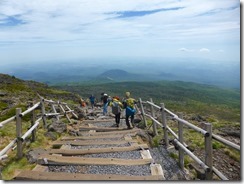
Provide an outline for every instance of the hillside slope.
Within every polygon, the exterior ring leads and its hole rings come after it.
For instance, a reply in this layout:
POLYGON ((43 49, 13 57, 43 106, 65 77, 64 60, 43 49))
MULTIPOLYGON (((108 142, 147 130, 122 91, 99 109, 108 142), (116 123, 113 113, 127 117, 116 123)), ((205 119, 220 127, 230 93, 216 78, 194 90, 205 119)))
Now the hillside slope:
POLYGON ((0 74, 0 121, 8 117, 12 116, 16 107, 24 107, 26 108, 27 103, 33 101, 38 101, 40 100, 37 94, 37 93, 44 97, 48 98, 49 99, 55 99, 64 101, 65 100, 73 100, 77 101, 78 100, 78 96, 66 91, 54 89, 47 86, 46 84, 40 83, 33 81, 25 81, 6 74, 0 74))
POLYGON ((105 92, 112 96, 117 95, 123 98, 126 91, 130 91, 134 98, 141 98, 144 100, 149 100, 149 98, 153 98, 154 102, 159 103, 163 102, 169 108, 173 110, 180 111, 188 113, 196 113, 209 116, 213 115, 218 118, 228 121, 228 120, 240 122, 240 91, 233 89, 227 89, 206 85, 188 82, 174 81, 163 81, 159 82, 122 82, 114 83, 83 85, 68 85, 56 86, 57 89, 61 89, 80 94, 84 97, 88 97, 90 94, 94 94, 98 100, 100 97, 100 93, 105 92))

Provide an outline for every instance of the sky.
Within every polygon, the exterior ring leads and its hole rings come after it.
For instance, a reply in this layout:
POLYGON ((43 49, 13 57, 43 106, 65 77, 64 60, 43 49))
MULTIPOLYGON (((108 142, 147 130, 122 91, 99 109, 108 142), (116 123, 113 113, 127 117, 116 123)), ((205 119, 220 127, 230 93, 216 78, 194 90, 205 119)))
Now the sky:
POLYGON ((33 62, 45 60, 69 60, 83 58, 110 58, 133 57, 186 58, 192 58, 209 59, 221 61, 233 61, 240 62, 240 1, 234 0, 34 0, 30 1, 24 0, 0 0, 0 63, 33 62))

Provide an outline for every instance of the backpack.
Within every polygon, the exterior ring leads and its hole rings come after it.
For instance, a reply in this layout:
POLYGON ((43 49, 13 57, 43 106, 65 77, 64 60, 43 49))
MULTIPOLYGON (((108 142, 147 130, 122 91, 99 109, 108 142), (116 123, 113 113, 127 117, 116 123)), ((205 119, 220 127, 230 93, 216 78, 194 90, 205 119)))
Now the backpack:
POLYGON ((120 107, 118 102, 113 101, 112 104, 112 113, 116 115, 116 114, 120 113, 120 107))
POLYGON ((131 116, 135 114, 136 110, 135 109, 128 106, 126 108, 126 116, 131 116))

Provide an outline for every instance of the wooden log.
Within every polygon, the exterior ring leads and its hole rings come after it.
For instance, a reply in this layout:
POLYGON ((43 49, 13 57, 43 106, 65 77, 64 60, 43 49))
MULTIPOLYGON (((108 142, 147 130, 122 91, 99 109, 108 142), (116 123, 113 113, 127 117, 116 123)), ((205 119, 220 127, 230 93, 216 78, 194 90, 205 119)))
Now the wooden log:
POLYGON ((151 155, 149 150, 141 150, 140 152, 143 159, 152 159, 151 155))
POLYGON ((147 121, 145 117, 145 113, 144 109, 141 98, 139 98, 139 102, 140 106, 143 119, 145 127, 147 127, 147 121))
POLYGON ((162 168, 160 164, 151 164, 150 166, 151 170, 151 174, 154 176, 160 176, 158 175, 162 176, 162 177, 165 181, 164 173, 162 168))
POLYGON ((161 105, 161 110, 162 122, 164 135, 164 139, 166 148, 170 147, 169 146, 168 134, 167 129, 167 123, 166 119, 165 108, 164 103, 159 104, 161 105))
POLYGON ((8 118, 8 119, 1 122, 0 123, 0 128, 1 128, 6 124, 12 122, 14 119, 15 121, 16 116, 15 116, 8 118))
POLYGON ((38 103, 37 103, 30 108, 20 114, 21 118, 22 117, 34 110, 39 107, 40 103, 39 101, 38 103))
POLYGON ((64 137, 60 139, 62 140, 86 140, 99 139, 114 138, 121 138, 125 136, 122 134, 118 134, 120 135, 102 135, 98 136, 100 135, 96 136, 95 135, 93 136, 85 136, 69 137, 64 137))
POLYGON ((115 175, 107 174, 109 175, 91 174, 82 174, 74 173, 54 172, 49 172, 31 171, 23 171, 17 175, 14 179, 17 180, 42 180, 42 181, 46 180, 51 181, 51 180, 56 181, 56 180, 63 181, 68 181, 72 180, 81 181, 103 181, 107 180, 116 181, 120 180, 121 181, 130 180, 128 181, 136 180, 140 181, 145 180, 150 180, 148 181, 157 180, 164 180, 164 178, 160 175, 140 176, 119 175, 115 175))
POLYGON ((142 148, 144 149, 148 149, 148 145, 146 144, 141 144, 136 146, 120 147, 116 147, 102 148, 98 148, 80 149, 52 149, 46 150, 51 154, 61 154, 66 156, 90 154, 103 153, 121 152, 130 151, 141 150, 142 148))
POLYGON ((11 150, 11 149, 17 141, 17 138, 16 138, 8 144, 4 149, 0 151, 0 157, 4 155, 10 150, 11 150))
POLYGON ((91 130, 97 130, 95 131, 100 132, 115 131, 120 131, 127 130, 127 128, 123 128, 113 127, 93 127, 81 126, 80 125, 79 130, 83 131, 82 130, 88 131, 91 130))
POLYGON ((152 161, 152 159, 126 159, 108 158, 81 158, 83 157, 58 156, 46 155, 38 158, 37 163, 43 165, 131 165, 143 165, 150 164, 152 161))
MULTIPOLYGON (((178 121, 178 134, 179 142, 182 144, 184 144, 183 135, 183 123, 180 121, 178 121)), ((182 170, 184 169, 184 150, 180 148, 179 147, 178 153, 179 157, 178 155, 179 161, 179 165, 182 170)), ((179 116, 182 120, 183 116, 182 114, 181 114, 179 116)))
POLYGON ((23 146, 21 138, 22 134, 22 122, 20 114, 21 114, 21 108, 17 108, 16 111, 16 129, 17 145, 17 158, 20 159, 23 157, 23 146))
MULTIPOLYGON (((151 106, 151 115, 154 119, 155 117, 154 106, 151 104, 154 104, 152 98, 150 98, 151 106)), ((158 133, 156 123, 157 122, 153 121, 153 129, 154 135, 158 135, 158 133)))
POLYGON ((102 132, 98 132, 86 134, 83 135, 85 136, 89 135, 87 136, 102 135, 116 135, 120 134, 122 135, 135 133, 141 131, 140 129, 134 128, 135 129, 126 130, 120 131, 122 130, 116 131, 102 132))
POLYGON ((114 141, 82 141, 78 140, 80 141, 56 141, 52 143, 53 146, 68 145, 78 146, 93 145, 97 145, 112 144, 110 145, 114 144, 116 145, 119 144, 124 144, 130 142, 137 142, 134 140, 128 141, 124 140, 114 141))
POLYGON ((210 136, 205 136, 205 163, 209 168, 210 169, 205 172, 206 178, 206 180, 212 180, 213 176, 213 153, 212 136, 212 124, 208 123, 204 123, 205 129, 209 134, 208 135, 210 136))
POLYGON ((48 167, 47 166, 37 165, 31 170, 34 171, 47 172, 48 171, 48 167))

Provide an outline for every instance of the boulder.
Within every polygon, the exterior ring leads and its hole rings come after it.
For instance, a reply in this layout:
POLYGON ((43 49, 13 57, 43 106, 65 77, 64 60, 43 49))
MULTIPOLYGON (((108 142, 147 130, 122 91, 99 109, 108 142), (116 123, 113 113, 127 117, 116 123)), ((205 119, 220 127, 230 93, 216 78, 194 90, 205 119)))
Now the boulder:
POLYGON ((41 154, 45 154, 49 153, 44 149, 38 148, 31 150, 26 154, 27 159, 29 162, 30 163, 37 163, 37 161, 41 154))
POLYGON ((67 129, 67 125, 65 123, 55 120, 54 121, 54 122, 48 126, 48 132, 53 132, 62 133, 66 131, 67 129))

